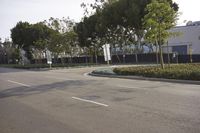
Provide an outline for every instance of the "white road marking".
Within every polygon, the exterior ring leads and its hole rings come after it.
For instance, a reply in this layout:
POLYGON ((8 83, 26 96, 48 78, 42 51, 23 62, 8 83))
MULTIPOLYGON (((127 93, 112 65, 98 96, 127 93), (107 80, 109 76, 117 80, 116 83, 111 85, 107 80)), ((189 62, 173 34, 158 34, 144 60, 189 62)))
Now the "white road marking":
POLYGON ((101 103, 93 101, 80 98, 76 97, 71 97, 74 99, 86 102, 96 104, 102 106, 107 107, 110 106, 102 103, 101 103))
POLYGON ((10 80, 6 80, 9 82, 13 83, 27 87, 32 87, 29 85, 18 82, 10 80))
POLYGON ((136 89, 136 87, 124 86, 119 85, 119 86, 116 87, 127 88, 132 89, 136 89))
POLYGON ((45 78, 55 79, 62 80, 71 80, 73 79, 62 78, 51 76, 45 76, 45 78))

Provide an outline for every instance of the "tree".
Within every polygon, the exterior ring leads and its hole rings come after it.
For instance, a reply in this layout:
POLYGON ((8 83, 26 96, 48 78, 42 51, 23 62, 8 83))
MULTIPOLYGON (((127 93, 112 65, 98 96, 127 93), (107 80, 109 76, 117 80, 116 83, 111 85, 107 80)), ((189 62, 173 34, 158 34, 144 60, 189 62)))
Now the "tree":
POLYGON ((43 24, 44 23, 38 22, 40 23, 33 24, 31 27, 31 35, 32 35, 31 37, 33 41, 33 47, 36 49, 43 50, 47 48, 47 40, 49 40, 52 36, 53 34, 57 33, 56 31, 50 28, 43 24), (41 42, 41 41, 44 43, 38 43, 36 42, 41 42))
MULTIPOLYGON (((143 38, 145 33, 144 26, 142 23, 142 21, 144 17, 148 12, 145 8, 151 1, 152 0, 95 0, 94 4, 82 4, 82 7, 84 7, 86 12, 84 17, 82 21, 79 23, 77 25, 76 31, 78 35, 79 44, 83 47, 87 47, 88 48, 93 47, 94 44, 97 39, 101 41, 101 44, 105 43, 109 43, 114 45, 117 44, 123 46, 131 44, 136 44, 135 50, 136 48, 136 53, 142 51, 142 46, 141 48, 143 38), (93 10, 89 14, 87 7, 89 5, 93 10), (117 27, 123 27, 122 29, 117 27)), ((167 0, 167 1, 174 10, 178 10, 178 5, 171 0, 167 0)))
POLYGON ((1 45, 2 51, 3 56, 5 56, 6 63, 9 63, 7 64, 12 63, 18 63, 18 62, 20 58, 19 49, 14 46, 12 42, 8 39, 4 39, 6 40, 1 44, 2 46, 1 45))
POLYGON ((71 31, 69 31, 65 33, 61 36, 63 36, 63 47, 65 51, 65 55, 66 54, 70 56, 70 61, 72 64, 72 58, 73 56, 77 56, 79 53, 80 47, 79 49, 78 42, 78 37, 76 33, 76 31, 75 33, 72 29, 71 31))
POLYGON ((55 58, 59 58, 57 57, 61 54, 60 53, 64 52, 62 40, 63 39, 61 34, 59 33, 55 33, 54 35, 53 33, 48 43, 48 51, 49 49, 52 53, 53 52, 55 58))
POLYGON ((41 50, 46 48, 45 43, 38 43, 39 41, 41 42, 41 40, 45 40, 49 39, 52 33, 55 32, 55 31, 49 28, 42 23, 32 24, 27 23, 29 22, 20 22, 22 21, 18 22, 16 26, 15 27, 11 29, 11 37, 14 45, 18 47, 19 49, 23 49, 25 51, 28 58, 30 61, 33 57, 32 54, 34 49, 38 49, 41 50))
POLYGON ((13 43, 20 49, 24 49, 22 50, 26 51, 26 54, 29 59, 32 59, 31 45, 32 47, 33 43, 30 33, 30 30, 31 24, 30 24, 27 22, 20 22, 22 21, 18 22, 16 26, 12 29, 11 30, 11 36, 13 43))
POLYGON ((99 43, 99 40, 102 39, 103 33, 104 33, 103 29, 104 30, 101 26, 99 22, 100 18, 99 14, 96 13, 91 16, 87 18, 87 17, 84 18, 82 22, 78 23, 75 29, 75 33, 76 32, 78 36, 79 46, 84 49, 86 53, 90 53, 90 55, 95 55, 96 59, 96 64, 97 62, 97 51, 101 45, 104 45, 101 43, 99 43), (88 51, 90 52, 86 52, 86 50, 88 51))
POLYGON ((59 56, 61 56, 61 61, 63 61, 62 58, 63 56, 67 56, 70 55, 70 57, 74 54, 74 50, 77 49, 77 36, 75 32, 74 31, 75 22, 69 18, 65 18, 63 17, 62 19, 54 18, 51 17, 49 20, 46 20, 42 22, 50 28, 56 31, 55 35, 54 33, 48 41, 48 49, 53 53, 56 58, 59 56))
POLYGON ((147 32, 146 35, 146 39, 150 40, 148 41, 154 43, 155 41, 157 45, 157 41, 158 42, 160 57, 160 63, 162 68, 164 69, 164 64, 162 50, 162 46, 166 41, 166 39, 172 34, 169 32, 169 28, 170 29, 176 25, 176 22, 178 14, 177 13, 170 5, 166 0, 153 0, 152 3, 148 4, 146 8, 147 13, 148 12, 145 16, 143 22, 145 28, 147 32))
POLYGON ((51 17, 49 20, 44 20, 42 23, 52 29, 62 34, 68 31, 74 30, 73 29, 75 22, 68 17, 67 18, 63 17, 62 19, 56 18, 51 17))

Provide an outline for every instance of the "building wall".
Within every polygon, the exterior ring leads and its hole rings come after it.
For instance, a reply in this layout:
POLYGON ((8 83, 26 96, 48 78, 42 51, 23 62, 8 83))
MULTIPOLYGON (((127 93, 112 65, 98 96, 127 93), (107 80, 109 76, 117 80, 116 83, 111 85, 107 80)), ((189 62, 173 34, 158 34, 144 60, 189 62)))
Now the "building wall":
MULTIPOLYGON (((178 51, 178 53, 182 54, 186 53, 185 52, 184 53, 185 49, 187 54, 193 53, 191 54, 200 54, 200 25, 196 26, 184 26, 176 27, 169 31, 174 32, 176 32, 180 34, 180 35, 173 37, 169 38, 168 42, 169 48, 169 52, 173 52, 178 51)), ((166 48, 164 50, 166 53, 166 48)))

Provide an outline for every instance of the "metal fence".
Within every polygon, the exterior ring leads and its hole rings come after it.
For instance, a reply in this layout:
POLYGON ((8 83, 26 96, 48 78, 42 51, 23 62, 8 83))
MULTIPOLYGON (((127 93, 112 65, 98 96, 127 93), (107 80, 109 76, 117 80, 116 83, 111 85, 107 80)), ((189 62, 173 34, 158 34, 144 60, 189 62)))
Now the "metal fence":
MULTIPOLYGON (((130 55, 112 55, 111 65, 112 64, 128 64, 145 63, 157 63, 157 59, 156 54, 132 54, 130 55)), ((92 63, 104 64, 108 63, 104 61, 104 57, 102 56, 97 56, 97 58, 94 56, 87 57, 89 56, 85 57, 80 57, 64 58, 60 59, 62 58, 54 59, 52 60, 54 64, 67 63, 92 63)), ((166 63, 170 62, 171 63, 191 63, 191 62, 195 63, 199 63, 200 61, 200 54, 198 55, 185 55, 163 54, 164 62, 166 63)), ((36 60, 36 59, 31 61, 32 64, 44 64, 47 62, 46 59, 44 59, 36 60)), ((159 57, 158 55, 158 59, 159 61, 159 57)))
MULTIPOLYGON (((112 55, 112 59, 111 64, 127 64, 146 63, 157 63, 157 61, 156 54, 154 53, 150 54, 137 54, 119 55, 112 55)), ((98 56, 97 58, 94 56, 87 56, 83 57, 75 57, 69 58, 71 57, 65 58, 52 59, 53 64, 70 63, 76 64, 81 63, 93 63, 104 64, 108 63, 104 61, 104 57, 102 56, 98 56)), ((173 54, 169 54, 169 57, 168 54, 163 54, 165 64, 166 63, 170 62, 171 63, 190 63, 191 61, 194 63, 200 63, 200 54, 192 55, 178 55, 174 56, 173 54)), ((46 64, 48 60, 44 59, 35 59, 31 61, 31 64, 46 64)), ((7 58, 0 58, 0 64, 6 64, 8 63, 7 58)))

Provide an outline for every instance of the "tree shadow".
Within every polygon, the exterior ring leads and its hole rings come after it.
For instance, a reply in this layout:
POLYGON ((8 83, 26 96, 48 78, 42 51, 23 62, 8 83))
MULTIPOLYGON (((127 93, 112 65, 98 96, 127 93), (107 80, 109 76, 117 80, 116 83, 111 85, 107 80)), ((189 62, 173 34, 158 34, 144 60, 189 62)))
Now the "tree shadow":
POLYGON ((73 80, 69 80, 71 81, 65 81, 59 82, 48 84, 41 85, 29 87, 26 87, 24 86, 12 88, 1 91, 0 92, 0 98, 6 98, 14 96, 25 96, 37 94, 43 93, 55 90, 62 90, 71 89, 76 87, 76 89, 80 88, 80 86, 83 86, 88 84, 90 84, 88 83, 92 81, 73 80))
POLYGON ((26 69, 20 68, 22 69, 18 68, 12 68, 0 67, 0 73, 10 73, 23 72, 39 72, 48 71, 51 69, 47 68, 36 68, 26 69))
POLYGON ((29 70, 20 69, 12 68, 0 67, 0 73, 12 73, 21 72, 25 72, 29 70))

